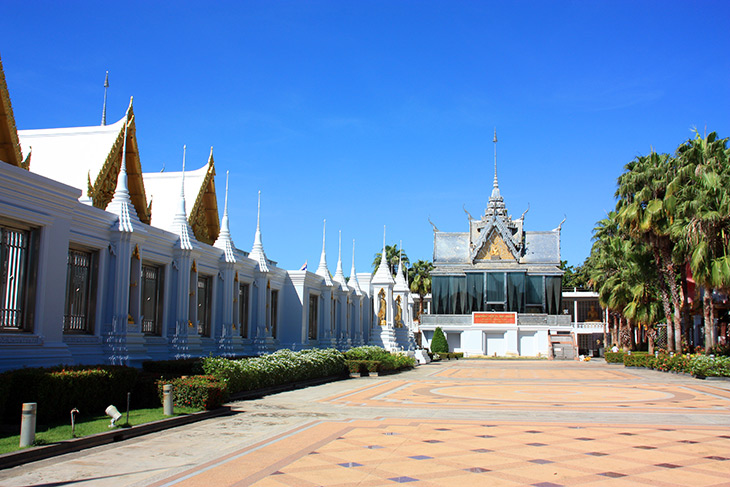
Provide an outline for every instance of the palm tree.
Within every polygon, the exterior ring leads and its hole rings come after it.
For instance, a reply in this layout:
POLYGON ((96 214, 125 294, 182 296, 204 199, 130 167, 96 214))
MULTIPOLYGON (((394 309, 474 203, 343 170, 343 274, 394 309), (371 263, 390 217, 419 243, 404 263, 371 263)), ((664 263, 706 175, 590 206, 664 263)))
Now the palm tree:
MULTIPOLYGON (((395 276, 397 270, 397 266, 400 260, 402 259, 403 266, 407 268, 409 264, 409 260, 405 252, 398 248, 398 244, 392 246, 386 245, 385 249, 386 253, 386 259, 391 275, 395 276)), ((373 273, 375 272, 380 264, 382 256, 382 252, 377 252, 372 264, 373 268, 373 273)))
POLYGON ((431 277, 430 273, 434 267, 432 263, 428 261, 419 260, 408 270, 408 275, 411 291, 420 295, 418 316, 416 318, 420 320, 420 317, 423 312, 424 299, 427 294, 431 292, 431 277))
POLYGON ((680 247, 675 248, 675 242, 670 231, 674 217, 674 205, 672 199, 666 200, 667 187, 676 175, 677 161, 666 154, 658 154, 653 152, 648 156, 639 156, 625 166, 625 171, 618 179, 618 187, 616 195, 619 199, 617 206, 619 224, 634 238, 646 244, 652 253, 657 271, 660 277, 658 284, 667 321, 667 340, 668 350, 681 351, 681 311, 684 300, 682 289, 678 281, 679 271, 676 261, 682 259, 678 254, 680 247))
POLYGON ((703 287, 703 314, 705 330, 705 350, 709 351, 717 342, 714 324, 713 290, 727 290, 730 286, 730 196, 727 191, 730 186, 730 175, 728 139, 719 139, 713 131, 704 138, 697 132, 694 139, 688 140, 677 149, 677 158, 680 166, 678 173, 670 185, 667 199, 676 206, 677 218, 672 228, 674 235, 688 246, 690 268, 695 282, 703 287))

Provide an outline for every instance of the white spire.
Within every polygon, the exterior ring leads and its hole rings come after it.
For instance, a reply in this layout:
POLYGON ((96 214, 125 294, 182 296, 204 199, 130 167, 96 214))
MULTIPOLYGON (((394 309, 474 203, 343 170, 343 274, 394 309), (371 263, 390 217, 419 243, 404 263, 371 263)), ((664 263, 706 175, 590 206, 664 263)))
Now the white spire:
POLYGON ((377 270, 373 277, 373 281, 375 281, 393 283, 393 278, 390 272, 387 260, 385 238, 386 228, 384 224, 383 247, 381 255, 381 260, 377 270))
POLYGON ((402 255, 402 240, 400 244, 399 255, 399 261, 397 270, 396 275, 394 291, 408 291, 408 286, 403 272, 402 255))
POLYGON ((338 260, 335 275, 333 280, 339 284, 345 292, 349 289, 344 275, 342 263, 341 230, 339 232, 338 260))
POLYGON ((260 226, 260 213, 261 193, 259 190, 258 194, 257 225, 253 247, 248 257, 258 262, 260 272, 269 272, 267 260, 263 247, 260 226))
POLYGON ((183 157, 181 183, 181 189, 178 201, 178 206, 177 211, 173 219, 173 228, 179 237, 180 241, 180 248, 184 250, 192 250, 194 238, 193 233, 188 221, 186 211, 186 206, 184 188, 185 165, 186 153, 186 144, 183 147, 183 157))
POLYGON ((485 214, 487 217, 496 216, 504 218, 507 217, 507 210, 499 189, 497 175, 497 138, 496 129, 495 127, 493 140, 494 146, 494 173, 493 188, 485 214))
MULTIPOLYGON (((221 224, 221 228, 217 239, 214 244, 215 247, 224 251, 224 261, 231 263, 236 261, 234 253, 235 246, 234 245, 230 233, 229 225, 228 206, 229 174, 229 170, 226 173, 226 181, 225 196, 224 211, 221 224)), ((211 155, 212 153, 212 147, 211 149, 211 155)))
POLYGON ((326 235, 326 218, 323 223, 323 238, 322 251, 320 260, 319 265, 316 271, 316 274, 324 278, 325 286, 334 286, 327 266, 326 257, 325 243, 326 235))
POLYGON ((120 170, 117 179, 117 184, 113 198, 105 210, 119 217, 117 230, 124 232, 133 232, 135 225, 141 224, 136 211, 131 200, 128 188, 128 178, 126 170, 126 153, 127 131, 132 119, 125 120, 123 145, 121 157, 120 170))
POLYGON ((355 268, 355 239, 353 239, 352 265, 350 273, 350 277, 348 283, 348 287, 358 296, 362 296, 362 291, 360 287, 355 268))

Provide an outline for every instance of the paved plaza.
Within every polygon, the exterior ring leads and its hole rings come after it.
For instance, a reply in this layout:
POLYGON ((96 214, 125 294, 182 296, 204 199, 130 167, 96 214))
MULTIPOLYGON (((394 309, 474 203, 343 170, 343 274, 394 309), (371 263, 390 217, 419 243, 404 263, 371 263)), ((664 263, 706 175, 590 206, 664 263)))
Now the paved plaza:
POLYGON ((0 472, 0 486, 62 486, 73 485, 118 486, 387 486, 402 483, 423 486, 486 485, 581 486, 604 485, 711 486, 730 485, 730 381, 701 381, 690 377, 595 362, 461 360, 431 364, 401 374, 341 381, 233 404, 235 414, 0 472))

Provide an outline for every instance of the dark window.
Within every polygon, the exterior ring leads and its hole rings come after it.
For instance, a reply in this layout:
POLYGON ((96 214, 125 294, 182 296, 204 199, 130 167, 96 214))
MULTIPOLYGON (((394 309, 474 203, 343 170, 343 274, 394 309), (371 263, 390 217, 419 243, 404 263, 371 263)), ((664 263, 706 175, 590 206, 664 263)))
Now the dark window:
POLYGON ((310 294, 309 299, 309 312, 308 329, 309 327, 308 336, 309 340, 317 340, 318 318, 318 309, 319 299, 317 295, 310 294))
POLYGON ((240 284, 239 289, 238 302, 239 300, 239 321, 240 333, 242 338, 248 338, 249 314, 249 301, 250 285, 246 283, 244 284, 240 284))
POLYGON ((271 328, 272 338, 277 338, 278 304, 278 290, 271 290, 271 310, 270 308, 271 315, 271 328))
POLYGON ((527 275, 526 311, 529 313, 544 313, 544 299, 545 295, 544 288, 544 276, 538 275, 527 275))
POLYGON ((36 261, 38 241, 38 232, 0 226, 0 262, 2 266, 2 273, 0 277, 0 330, 9 331, 32 331, 33 315, 33 306, 35 299, 36 261))
POLYGON ((198 276, 197 293, 197 310, 198 334, 201 336, 210 337, 210 291, 210 278, 206 276, 198 276))
POLYGON ((70 249, 68 252, 67 265, 66 295, 63 328, 64 333, 83 333, 92 334, 94 330, 95 292, 96 282, 96 255, 91 252, 70 249))
POLYGON ((160 336, 162 331, 163 291, 164 272, 162 267, 147 265, 142 265, 142 330, 144 334, 160 336))

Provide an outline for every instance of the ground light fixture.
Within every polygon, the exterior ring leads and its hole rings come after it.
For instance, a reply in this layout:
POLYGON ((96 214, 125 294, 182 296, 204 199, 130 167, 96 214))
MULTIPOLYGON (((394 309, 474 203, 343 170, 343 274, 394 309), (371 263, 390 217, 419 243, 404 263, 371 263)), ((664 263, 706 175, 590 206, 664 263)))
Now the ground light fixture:
POLYGON ((114 405, 111 405, 106 408, 105 412, 108 416, 112 418, 110 423, 109 428, 116 426, 116 422, 122 417, 122 415, 117 409, 114 405))

